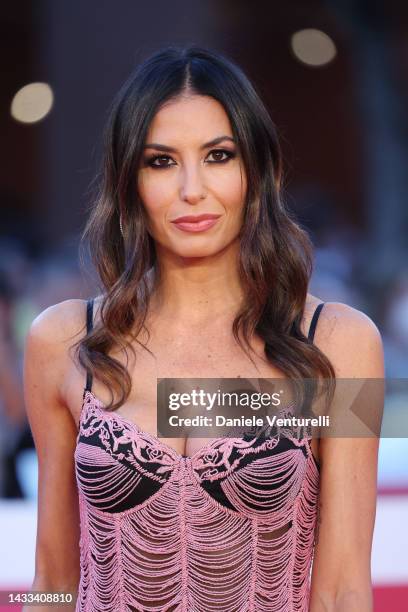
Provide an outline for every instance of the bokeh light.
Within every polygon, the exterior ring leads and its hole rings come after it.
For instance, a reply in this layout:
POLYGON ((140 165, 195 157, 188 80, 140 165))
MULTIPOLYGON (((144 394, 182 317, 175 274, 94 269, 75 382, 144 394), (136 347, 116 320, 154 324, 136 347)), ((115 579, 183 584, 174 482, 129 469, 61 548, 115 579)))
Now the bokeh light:
POLYGON ((296 58, 303 63, 309 66, 320 66, 325 65, 332 61, 336 55, 336 47, 332 39, 322 31, 317 29, 310 28, 297 31, 291 37, 291 48, 296 58))
POLYGON ((48 115, 53 105, 54 97, 51 87, 47 83, 35 82, 22 87, 15 95, 12 101, 10 111, 13 118, 22 123, 34 123, 39 121, 48 115))

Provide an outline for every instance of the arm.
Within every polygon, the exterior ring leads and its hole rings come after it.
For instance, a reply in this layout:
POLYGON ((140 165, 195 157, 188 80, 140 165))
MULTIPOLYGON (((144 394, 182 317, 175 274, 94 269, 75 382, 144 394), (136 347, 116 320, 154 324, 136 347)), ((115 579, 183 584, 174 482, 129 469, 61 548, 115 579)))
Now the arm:
MULTIPOLYGON (((371 580, 371 550, 376 508, 377 469, 379 438, 321 438, 320 449, 321 477, 318 528, 312 574, 310 612, 373 612, 371 580)), ((384 378, 384 363, 381 337, 376 326, 366 315, 346 305, 333 303, 327 305, 326 320, 321 330, 322 349, 334 364, 337 378, 384 378)))
POLYGON ((73 604, 61 606, 55 605, 23 608, 29 612, 60 609, 66 611, 75 607, 80 572, 79 549, 79 507, 74 468, 74 453, 77 433, 75 423, 69 410, 64 404, 59 393, 64 375, 68 366, 65 343, 70 335, 67 330, 71 300, 46 309, 32 323, 26 338, 24 358, 24 392, 27 414, 34 440, 38 459, 38 508, 35 565, 35 576, 31 589, 53 592, 58 590, 73 593, 73 604))

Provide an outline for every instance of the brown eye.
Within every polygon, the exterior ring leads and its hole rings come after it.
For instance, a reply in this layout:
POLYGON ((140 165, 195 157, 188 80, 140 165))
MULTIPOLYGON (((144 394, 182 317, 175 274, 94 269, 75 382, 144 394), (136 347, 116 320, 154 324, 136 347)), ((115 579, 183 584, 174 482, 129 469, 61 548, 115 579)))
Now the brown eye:
POLYGON ((171 159, 169 156, 165 155, 161 155, 159 156, 154 156, 148 159, 147 161, 147 165, 151 167, 158 168, 165 168, 175 164, 161 163, 164 159, 164 161, 171 159), (158 163, 155 162, 160 162, 158 163))
POLYGON ((212 151, 208 154, 214 157, 214 161, 209 162, 211 163, 224 163, 236 156, 234 152, 229 151, 220 149, 217 149, 212 151))

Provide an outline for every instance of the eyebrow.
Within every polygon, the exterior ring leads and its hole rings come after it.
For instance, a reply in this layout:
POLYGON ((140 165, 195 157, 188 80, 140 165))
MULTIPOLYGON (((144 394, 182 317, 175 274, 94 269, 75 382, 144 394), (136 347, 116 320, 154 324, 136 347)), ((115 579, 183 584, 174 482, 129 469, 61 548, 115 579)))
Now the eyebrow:
MULTIPOLYGON (((200 146, 200 150, 202 150, 220 143, 227 140, 235 143, 235 141, 232 137, 225 135, 216 138, 200 146)), ((144 145, 143 149, 149 148, 156 149, 162 151, 171 152, 175 153, 178 150, 176 148, 161 144, 157 143, 149 143, 144 145)))

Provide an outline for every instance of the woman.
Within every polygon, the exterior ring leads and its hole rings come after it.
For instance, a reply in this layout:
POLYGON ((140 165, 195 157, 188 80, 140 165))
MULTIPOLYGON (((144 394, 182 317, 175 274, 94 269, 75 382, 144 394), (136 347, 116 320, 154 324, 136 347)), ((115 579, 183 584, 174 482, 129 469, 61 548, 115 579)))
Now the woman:
POLYGON ((159 51, 140 66, 117 95, 108 124, 102 187, 85 232, 104 290, 94 301, 72 299, 46 309, 32 324, 26 344, 25 385, 27 408, 39 459, 39 510, 34 589, 78 591, 77 610, 273 611, 371 610, 370 554, 375 510, 378 439, 302 439, 299 444, 281 438, 276 446, 257 438, 229 447, 219 440, 156 438, 156 377, 221 378, 383 377, 382 339, 374 323, 364 314, 342 303, 326 303, 307 292, 312 266, 312 248, 307 235, 291 217, 281 200, 282 163, 275 128, 264 106, 243 72, 222 56, 200 48, 171 48, 159 51), (314 550, 313 574, 308 584, 314 550), (239 453, 245 446, 246 460, 239 453))

